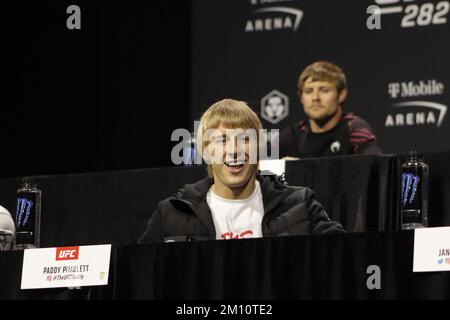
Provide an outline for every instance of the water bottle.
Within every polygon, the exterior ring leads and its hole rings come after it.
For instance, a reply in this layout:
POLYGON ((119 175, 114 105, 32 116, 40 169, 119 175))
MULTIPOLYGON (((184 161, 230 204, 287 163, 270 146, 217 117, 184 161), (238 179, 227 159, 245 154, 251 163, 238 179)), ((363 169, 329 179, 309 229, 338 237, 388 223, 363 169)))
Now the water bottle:
POLYGON ((421 159, 421 155, 415 151, 410 151, 408 159, 402 164, 401 169, 402 178, 401 189, 401 229, 404 230, 419 228, 428 227, 428 190, 429 166, 421 159))
POLYGON ((24 178, 21 185, 17 191, 17 204, 15 220, 16 231, 15 248, 21 250, 19 249, 39 248, 40 246, 41 207, 41 199, 42 191, 38 188, 35 180, 31 178, 24 178))

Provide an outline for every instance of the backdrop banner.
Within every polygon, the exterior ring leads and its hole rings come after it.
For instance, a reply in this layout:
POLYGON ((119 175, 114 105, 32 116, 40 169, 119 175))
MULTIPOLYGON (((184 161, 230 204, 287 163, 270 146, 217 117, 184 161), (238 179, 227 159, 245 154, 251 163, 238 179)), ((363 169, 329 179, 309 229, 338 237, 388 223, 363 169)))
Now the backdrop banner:
POLYGON ((441 151, 449 149, 450 122, 447 110, 450 103, 450 82, 449 1, 411 0, 346 0, 342 1, 266 0, 194 0, 192 22, 192 68, 191 125, 209 105, 218 100, 229 97, 247 101, 263 121, 264 128, 281 128, 305 118, 297 93, 297 80, 301 71, 308 65, 319 60, 328 60, 340 66, 347 75, 349 95, 344 105, 345 112, 353 112, 368 121, 375 132, 384 152, 406 152, 413 148, 422 151, 441 151))

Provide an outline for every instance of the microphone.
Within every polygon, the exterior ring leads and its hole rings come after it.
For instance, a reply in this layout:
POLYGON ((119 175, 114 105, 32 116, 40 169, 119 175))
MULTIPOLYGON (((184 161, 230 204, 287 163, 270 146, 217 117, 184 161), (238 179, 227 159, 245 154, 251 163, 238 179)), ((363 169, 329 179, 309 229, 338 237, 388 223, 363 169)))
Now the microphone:
POLYGON ((194 236, 190 234, 188 234, 184 236, 169 236, 164 238, 163 241, 164 243, 177 242, 193 242, 198 240, 201 241, 210 240, 209 237, 205 236, 194 236))
POLYGON ((0 207, 0 251, 13 250, 13 241, 15 237, 15 226, 14 221, 11 215, 8 210, 1 206, 0 207))

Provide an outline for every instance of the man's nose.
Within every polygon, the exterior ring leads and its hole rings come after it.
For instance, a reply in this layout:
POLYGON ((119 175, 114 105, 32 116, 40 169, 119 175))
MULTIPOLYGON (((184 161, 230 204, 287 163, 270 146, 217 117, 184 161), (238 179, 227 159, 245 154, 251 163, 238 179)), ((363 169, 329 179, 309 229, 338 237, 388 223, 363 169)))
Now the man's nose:
POLYGON ((231 158, 238 158, 244 154, 244 144, 241 142, 236 138, 234 139, 230 139, 229 143, 227 143, 227 147, 226 152, 227 156, 231 158))
POLYGON ((313 91, 312 95, 312 99, 315 100, 320 100, 319 92, 317 91, 313 91))

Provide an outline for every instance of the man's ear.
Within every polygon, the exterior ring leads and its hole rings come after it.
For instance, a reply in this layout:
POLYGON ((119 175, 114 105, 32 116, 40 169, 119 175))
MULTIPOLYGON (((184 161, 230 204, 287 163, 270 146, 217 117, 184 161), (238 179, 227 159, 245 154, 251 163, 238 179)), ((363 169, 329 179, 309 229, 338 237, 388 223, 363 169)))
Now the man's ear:
POLYGON ((343 103, 347 97, 348 93, 348 90, 346 89, 342 89, 338 96, 338 101, 339 105, 343 104, 343 103))

